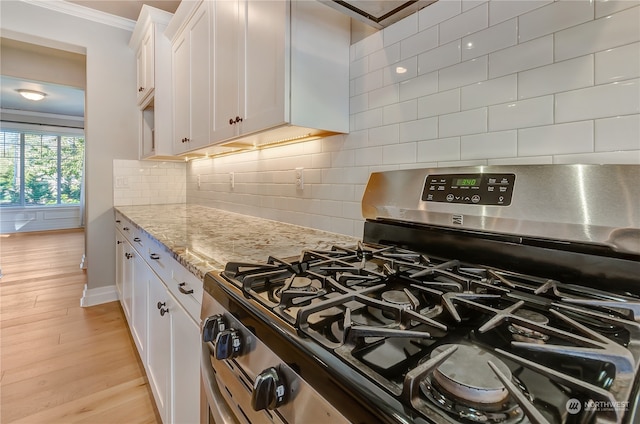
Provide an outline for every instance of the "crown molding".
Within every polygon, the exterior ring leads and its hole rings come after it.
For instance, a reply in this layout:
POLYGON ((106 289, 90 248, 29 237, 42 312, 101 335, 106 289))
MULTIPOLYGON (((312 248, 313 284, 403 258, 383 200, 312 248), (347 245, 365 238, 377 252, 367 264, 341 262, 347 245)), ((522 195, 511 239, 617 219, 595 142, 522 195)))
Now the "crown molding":
POLYGON ((69 15, 125 30, 133 31, 135 26, 136 22, 132 20, 96 10, 78 4, 72 3, 62 0, 20 0, 26 3, 69 15))

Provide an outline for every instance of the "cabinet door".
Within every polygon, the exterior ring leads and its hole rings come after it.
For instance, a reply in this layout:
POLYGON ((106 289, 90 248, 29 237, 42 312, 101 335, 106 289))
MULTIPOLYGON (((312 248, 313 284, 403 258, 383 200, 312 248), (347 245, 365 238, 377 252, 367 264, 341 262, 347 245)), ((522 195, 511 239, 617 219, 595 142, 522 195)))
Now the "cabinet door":
POLYGON ((172 372, 172 423, 198 423, 200 419, 200 337, 199 327, 181 306, 176 304, 172 311, 172 372))
POLYGON ((150 26, 145 35, 137 53, 137 96, 138 104, 142 103, 147 96, 153 89, 154 85, 153 48, 153 27, 150 26))
POLYGON ((125 239, 119 231, 116 231, 115 235, 116 241, 116 285, 119 299, 124 309, 123 294, 124 266, 124 262, 125 258, 124 253, 125 252, 124 247, 125 239))
POLYGON ((147 371, 149 380, 156 402, 157 407, 163 422, 167 423, 170 412, 170 400, 169 395, 171 372, 171 331, 172 307, 170 298, 162 282, 153 272, 149 272, 148 277, 148 330, 147 371))
POLYGON ((196 11, 181 35, 173 45, 172 54, 174 77, 174 153, 182 153, 209 144, 210 118, 210 68, 209 64, 211 43, 210 36, 210 25, 209 6, 208 2, 203 2, 196 11))
POLYGON ((246 5, 244 52, 243 58, 245 62, 241 64, 244 73, 243 78, 245 83, 241 88, 240 96, 243 109, 240 115, 244 118, 240 128, 242 133, 246 134, 280 125, 288 121, 288 117, 285 117, 285 98, 288 94, 285 84, 285 47, 287 28, 289 28, 289 2, 276 1, 247 0, 246 5))
POLYGON ((211 123, 211 137, 213 142, 218 142, 234 138, 238 133, 238 125, 234 122, 240 111, 239 102, 239 84, 241 80, 239 67, 243 49, 241 43, 244 24, 241 20, 240 8, 241 2, 236 0, 214 2, 212 6, 214 9, 212 14, 214 22, 212 32, 212 82, 213 86, 212 95, 213 103, 211 123))
POLYGON ((190 79, 189 66, 190 50, 188 33, 184 33, 176 42, 173 46, 172 51, 173 89, 173 149, 175 153, 180 153, 188 149, 188 143, 184 141, 190 136, 190 79))
POLYGON ((122 304, 125 315, 130 325, 131 325, 131 314, 133 290, 132 291, 133 283, 134 259, 137 254, 131 245, 127 240, 124 240, 122 253, 123 252, 121 272, 122 272, 122 304))
POLYGON ((189 149, 205 146, 209 143, 210 115, 210 49, 211 45, 209 3, 204 1, 195 14, 191 21, 189 32, 190 42, 190 81, 191 85, 190 96, 190 136, 189 149))
POLYGON ((149 276, 152 271, 142 257, 137 256, 134 262, 132 297, 132 307, 131 328, 134 341, 138 349, 139 355, 143 363, 147 363, 147 353, 146 349, 147 343, 148 291, 149 276))

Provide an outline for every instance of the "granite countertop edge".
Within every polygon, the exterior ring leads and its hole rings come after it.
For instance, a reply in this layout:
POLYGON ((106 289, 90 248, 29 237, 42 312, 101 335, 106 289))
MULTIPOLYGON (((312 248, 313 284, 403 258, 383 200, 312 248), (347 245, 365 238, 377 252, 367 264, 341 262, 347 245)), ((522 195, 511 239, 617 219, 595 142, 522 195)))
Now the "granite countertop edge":
POLYGON ((349 246, 357 245, 358 239, 353 237, 251 216, 193 204, 166 204, 162 205, 115 206, 113 211, 119 213, 138 229, 152 238, 174 259, 199 279, 203 280, 206 273, 213 271, 222 271, 227 262, 263 263, 271 256, 286 258, 299 255, 304 249, 330 249, 332 245, 349 246))

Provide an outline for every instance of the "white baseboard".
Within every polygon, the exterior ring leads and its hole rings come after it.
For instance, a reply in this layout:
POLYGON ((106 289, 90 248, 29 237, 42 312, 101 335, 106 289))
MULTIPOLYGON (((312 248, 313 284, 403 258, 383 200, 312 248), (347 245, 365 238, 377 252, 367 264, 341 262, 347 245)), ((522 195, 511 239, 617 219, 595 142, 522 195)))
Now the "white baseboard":
POLYGON ((97 305, 114 301, 118 301, 118 294, 115 285, 95 288, 96 289, 89 289, 86 284, 85 284, 80 304, 81 307, 87 307, 97 305))

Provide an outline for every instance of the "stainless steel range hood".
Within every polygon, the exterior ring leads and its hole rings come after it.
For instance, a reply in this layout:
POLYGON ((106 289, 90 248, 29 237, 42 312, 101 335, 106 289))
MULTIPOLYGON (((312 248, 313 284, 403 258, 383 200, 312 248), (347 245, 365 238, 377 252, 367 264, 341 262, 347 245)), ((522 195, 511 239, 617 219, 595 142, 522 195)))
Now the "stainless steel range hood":
POLYGON ((435 0, 336 0, 321 0, 319 1, 342 12, 359 21, 378 29, 382 29, 437 1, 435 0))

